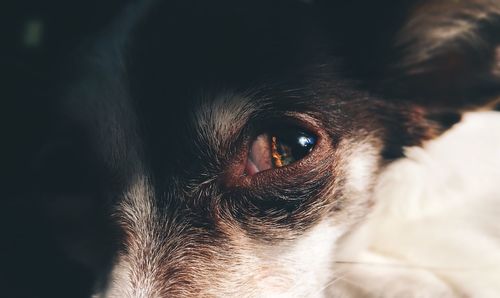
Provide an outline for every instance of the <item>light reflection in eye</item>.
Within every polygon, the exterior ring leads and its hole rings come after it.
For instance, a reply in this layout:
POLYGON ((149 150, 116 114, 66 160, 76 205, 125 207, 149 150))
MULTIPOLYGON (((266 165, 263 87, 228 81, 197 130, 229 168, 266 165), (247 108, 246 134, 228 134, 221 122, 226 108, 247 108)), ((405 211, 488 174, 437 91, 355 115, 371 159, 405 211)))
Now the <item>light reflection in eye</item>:
POLYGON ((309 146, 313 146, 314 144, 314 140, 312 138, 304 136, 300 136, 298 139, 298 143, 302 146, 305 147, 309 146))

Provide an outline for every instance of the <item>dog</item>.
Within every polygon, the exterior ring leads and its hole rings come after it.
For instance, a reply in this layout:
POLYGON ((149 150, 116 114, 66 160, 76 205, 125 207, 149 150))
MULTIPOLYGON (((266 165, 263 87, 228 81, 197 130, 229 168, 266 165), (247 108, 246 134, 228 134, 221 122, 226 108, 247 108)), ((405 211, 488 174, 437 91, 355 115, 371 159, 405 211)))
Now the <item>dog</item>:
POLYGON ((98 202, 95 212, 109 218, 100 241, 107 244, 98 262, 79 256, 98 272, 93 297, 489 297, 500 296, 500 186, 500 115, 491 109, 500 96, 500 3, 495 0, 464 0, 380 2, 355 1, 350 4, 331 1, 146 1, 129 3, 99 36, 85 43, 77 60, 61 103, 61 132, 75 145, 74 157, 88 173, 82 181, 89 201, 98 202))

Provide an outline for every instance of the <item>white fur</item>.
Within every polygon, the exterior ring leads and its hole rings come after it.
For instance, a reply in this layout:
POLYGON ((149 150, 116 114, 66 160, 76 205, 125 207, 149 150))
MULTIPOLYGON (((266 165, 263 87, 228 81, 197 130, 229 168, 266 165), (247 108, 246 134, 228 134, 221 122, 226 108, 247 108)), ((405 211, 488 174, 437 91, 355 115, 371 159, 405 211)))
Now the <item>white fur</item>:
POLYGON ((326 286, 335 277, 332 271, 333 253, 339 237, 344 233, 344 229, 335 225, 331 220, 326 220, 317 225, 296 241, 286 241, 278 245, 253 245, 247 242, 252 240, 246 237, 237 240, 236 246, 238 250, 232 253, 239 259, 238 265, 228 269, 223 279, 222 287, 211 289, 210 297, 238 297, 242 298, 273 297, 325 297, 326 286))
POLYGON ((270 254, 268 258, 274 259, 274 263, 279 267, 286 266, 287 275, 291 278, 291 283, 284 287, 275 291, 269 287, 263 287, 264 290, 255 297, 324 297, 327 285, 331 280, 335 278, 331 266, 333 259, 331 252, 335 250, 335 244, 342 233, 342 228, 336 227, 331 223, 327 222, 323 222, 314 228, 298 241, 290 247, 285 246, 280 252, 274 249, 274 255, 270 254))
POLYGON ((353 196, 357 197, 362 196, 370 189, 377 165, 378 161, 377 151, 372 144, 366 143, 359 143, 356 147, 350 150, 348 167, 347 172, 347 177, 346 181, 347 185, 348 196, 353 196))
POLYGON ((331 288, 331 295, 353 297, 359 296, 384 297, 500 297, 500 112, 477 112, 466 114, 463 121, 439 138, 426 144, 423 148, 407 148, 405 158, 390 165, 380 176, 375 193, 375 208, 367 221, 341 243, 336 256, 338 261, 353 262, 340 267, 345 273, 331 288))

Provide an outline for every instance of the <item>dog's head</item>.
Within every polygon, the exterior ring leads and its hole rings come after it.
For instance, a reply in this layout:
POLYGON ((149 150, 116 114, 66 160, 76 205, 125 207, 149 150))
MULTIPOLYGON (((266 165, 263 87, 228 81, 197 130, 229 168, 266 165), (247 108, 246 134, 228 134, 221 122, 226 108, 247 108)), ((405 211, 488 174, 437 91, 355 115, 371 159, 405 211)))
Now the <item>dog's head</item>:
POLYGON ((421 2, 418 6, 406 3, 390 10, 371 4, 361 12, 346 4, 251 1, 247 3, 190 1, 155 3, 139 9, 132 7, 102 35, 85 65, 85 76, 75 84, 66 104, 74 124, 85 129, 85 140, 100 178, 96 193, 112 201, 111 213, 119 231, 119 242, 108 277, 102 285, 102 297, 272 296, 322 296, 336 277, 335 252, 342 239, 360 224, 375 204, 372 193, 378 175, 389 162, 402 156, 404 147, 417 146, 434 137, 460 119, 459 110, 489 101, 498 93, 500 74, 500 6, 494 1, 469 1, 421 2))

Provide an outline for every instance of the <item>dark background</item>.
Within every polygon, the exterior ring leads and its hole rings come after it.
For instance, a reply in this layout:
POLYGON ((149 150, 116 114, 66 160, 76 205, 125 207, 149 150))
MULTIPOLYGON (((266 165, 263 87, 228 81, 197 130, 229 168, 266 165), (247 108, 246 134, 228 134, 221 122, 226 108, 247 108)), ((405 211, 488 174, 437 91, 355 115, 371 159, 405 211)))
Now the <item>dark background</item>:
MULTIPOLYGON (((38 194, 37 188, 45 178, 37 172, 37 160, 45 150, 56 121, 56 101, 61 92, 60 86, 64 65, 82 43, 100 31, 120 10, 126 1, 114 0, 101 1, 97 0, 74 1, 46 0, 23 0, 19 1, 3 1, 0 5, 0 131, 1 135, 0 148, 0 197, 0 292, 2 297, 89 297, 94 278, 90 269, 71 259, 61 247, 59 233, 69 228, 47 216, 47 204, 38 194)), ((77 209, 86 206, 72 206, 77 209)))

